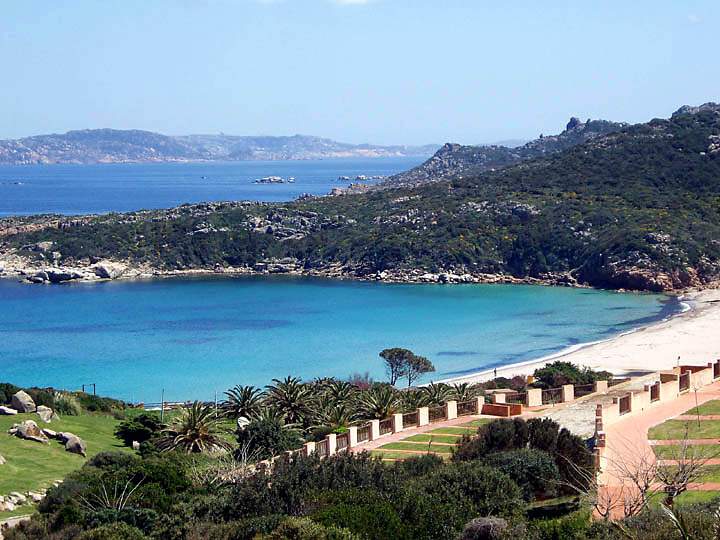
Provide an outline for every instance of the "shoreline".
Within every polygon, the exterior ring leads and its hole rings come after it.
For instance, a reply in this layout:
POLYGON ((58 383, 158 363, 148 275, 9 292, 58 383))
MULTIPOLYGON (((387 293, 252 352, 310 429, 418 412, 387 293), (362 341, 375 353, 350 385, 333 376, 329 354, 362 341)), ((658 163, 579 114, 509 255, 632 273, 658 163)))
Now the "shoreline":
POLYGON ((678 362, 701 365, 720 358, 720 288, 707 288, 682 294, 678 299, 687 309, 652 323, 635 328, 604 340, 575 345, 543 357, 490 368, 455 377, 449 377, 434 382, 441 383, 473 383, 484 382, 495 377, 494 370, 497 369, 497 376, 510 378, 517 375, 531 375, 534 370, 555 361, 561 360, 598 370, 603 370, 622 376, 629 374, 666 370, 676 366, 678 362))

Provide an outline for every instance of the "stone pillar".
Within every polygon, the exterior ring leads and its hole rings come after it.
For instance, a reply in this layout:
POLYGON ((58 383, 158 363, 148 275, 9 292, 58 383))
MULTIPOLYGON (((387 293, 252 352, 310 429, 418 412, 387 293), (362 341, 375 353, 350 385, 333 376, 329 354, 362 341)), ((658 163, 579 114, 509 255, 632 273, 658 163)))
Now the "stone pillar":
POLYGON ((492 396, 492 402, 495 404, 505 404, 506 402, 506 395, 503 393, 493 393, 492 396))
POLYGON ((427 407, 420 407, 418 410, 418 426, 422 426, 427 425, 430 423, 429 418, 429 408, 427 407))
POLYGON ((403 425, 403 414, 395 414, 392 416, 393 420, 393 433, 395 433, 403 431, 404 426, 403 425))
POLYGON ((376 420, 370 420, 369 425, 370 423, 370 439, 368 440, 375 440, 379 438, 380 436, 380 420, 374 419, 376 420))
POLYGON ((477 399, 477 414, 481 414, 482 413, 483 405, 485 404, 485 400, 484 396, 479 396, 475 399, 477 399))
POLYGON ((348 448, 350 449, 358 445, 358 438, 357 434, 358 428, 357 426, 350 426, 348 429, 348 448))
POLYGON ((326 439, 328 447, 328 455, 333 455, 336 453, 337 449, 337 434, 333 433, 331 433, 326 436, 326 439))
POLYGON ((602 380, 600 381, 596 381, 592 384, 594 384, 594 392, 603 392, 603 393, 608 391, 608 381, 606 380, 602 380))
POLYGON ((306 456, 310 456, 313 452, 315 452, 316 443, 313 441, 309 441, 311 442, 306 442, 304 445, 304 453, 306 456))
POLYGON ((574 401, 574 385, 570 384, 562 385, 561 391, 562 389, 562 403, 570 402, 574 401))
POLYGON ((446 419, 449 419, 448 420, 457 418, 457 401, 453 400, 451 400, 446 403, 446 419))
POLYGON ((526 400, 526 407, 536 407, 542 405, 542 389, 537 388, 527 389, 526 400))

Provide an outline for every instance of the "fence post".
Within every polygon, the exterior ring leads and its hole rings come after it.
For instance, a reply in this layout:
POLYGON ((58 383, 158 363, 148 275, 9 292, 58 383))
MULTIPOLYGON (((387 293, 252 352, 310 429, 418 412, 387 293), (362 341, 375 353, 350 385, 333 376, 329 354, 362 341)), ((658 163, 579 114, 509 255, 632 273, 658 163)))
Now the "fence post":
POLYGON ((531 407, 542 406, 542 389, 537 388, 527 389, 526 400, 526 406, 531 407))
POLYGON ((403 414, 399 413, 401 414, 394 414, 392 415, 393 421, 392 426, 393 424, 393 433, 395 433, 403 431, 403 414))
POLYGON ((376 419, 372 420, 371 419, 369 423, 370 425, 370 441, 375 440, 379 438, 380 436, 380 420, 376 419))
POLYGON ((562 403, 570 402, 574 401, 574 385, 568 384, 562 386, 562 403))
POLYGON ((315 451, 316 447, 316 443, 312 441, 311 441, 304 443, 304 455, 309 456, 315 451))
POLYGON ((454 419, 458 417, 457 412, 457 400, 451 400, 446 403, 446 420, 454 419))
POLYGON ((485 404, 485 399, 483 395, 476 397, 477 403, 477 413, 478 415, 482 414, 483 405, 485 404))
POLYGON ((492 402, 495 404, 505 404, 506 402, 506 395, 503 393, 493 393, 492 396, 492 402))
POLYGON ((430 423, 429 418, 429 408, 427 407, 421 407, 419 408, 418 409, 418 426, 422 426, 427 425, 430 423))
POLYGON ((598 380, 600 381, 595 381, 593 384, 594 388, 593 389, 594 392, 607 392, 608 390, 608 381, 606 380, 598 380))
POLYGON ((335 454, 337 449, 337 435, 334 433, 329 433, 326 437, 327 444, 328 448, 328 456, 335 454))
POLYGON ((357 426, 350 426, 348 429, 348 447, 349 449, 354 447, 357 446, 358 442, 358 438, 357 434, 358 428, 357 426))

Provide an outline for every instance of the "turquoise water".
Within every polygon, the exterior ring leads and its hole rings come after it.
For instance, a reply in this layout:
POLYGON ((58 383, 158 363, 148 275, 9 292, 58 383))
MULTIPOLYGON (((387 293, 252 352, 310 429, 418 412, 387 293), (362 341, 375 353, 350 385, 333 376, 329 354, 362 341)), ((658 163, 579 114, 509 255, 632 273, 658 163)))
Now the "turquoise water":
POLYGON ((425 160, 421 157, 393 157, 388 158, 337 159, 323 160, 126 164, 66 165, 0 166, 0 216, 45 213, 78 214, 165 208, 185 203, 231 200, 288 201, 304 193, 325 195, 334 187, 348 186, 346 181, 338 181, 338 176, 377 175, 388 175, 409 169, 425 160), (253 184, 255 179, 273 175, 297 178, 293 184, 253 184))
POLYGON ((99 393, 136 401, 160 401, 162 388, 169 400, 209 399, 236 384, 264 385, 273 378, 294 375, 307 379, 318 376, 346 377, 355 372, 367 372, 381 380, 385 374, 377 352, 388 347, 406 347, 430 358, 438 369, 429 379, 437 380, 498 365, 546 356, 568 347, 605 338, 666 316, 678 307, 661 296, 618 293, 594 290, 510 285, 402 285, 335 281, 304 278, 273 277, 269 278, 178 279, 57 286, 34 286, 0 279, 0 381, 72 389, 95 382, 99 393))

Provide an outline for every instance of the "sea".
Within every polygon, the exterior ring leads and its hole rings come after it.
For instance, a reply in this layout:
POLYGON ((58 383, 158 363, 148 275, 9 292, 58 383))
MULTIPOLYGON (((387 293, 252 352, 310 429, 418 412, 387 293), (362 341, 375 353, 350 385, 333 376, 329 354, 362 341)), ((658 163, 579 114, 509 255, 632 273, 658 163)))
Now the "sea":
MULTIPOLYGON (((682 309, 680 301, 660 295, 524 285, 389 284, 281 276, 170 278, 52 286, 30 285, 0 278, 0 382, 71 389, 94 384, 98 393, 136 402, 148 402, 222 399, 224 391, 237 384, 266 385, 273 379, 294 376, 307 380, 327 376, 345 378, 361 373, 382 381, 386 375, 378 352, 387 347, 405 347, 431 359, 437 370, 419 381, 423 384, 513 363, 551 356, 624 333, 667 317, 682 309)), ((81 214, 156 208, 210 200, 291 200, 303 192, 322 194, 341 184, 337 176, 388 175, 414 166, 419 158, 182 164, 0 167, 0 214, 9 215, 45 213, 81 214), (296 177, 295 184, 255 185, 253 179, 272 175, 296 177)))

